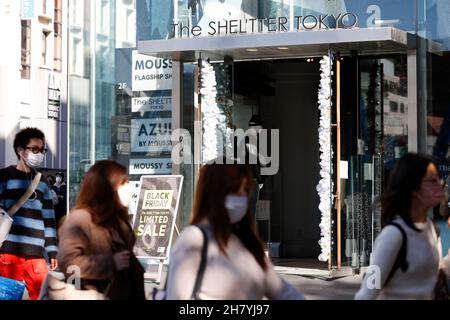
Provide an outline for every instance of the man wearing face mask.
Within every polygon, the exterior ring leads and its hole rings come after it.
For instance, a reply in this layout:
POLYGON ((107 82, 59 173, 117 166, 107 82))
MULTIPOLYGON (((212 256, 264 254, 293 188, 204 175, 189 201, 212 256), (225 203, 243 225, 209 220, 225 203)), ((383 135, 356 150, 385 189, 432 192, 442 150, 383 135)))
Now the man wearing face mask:
MULTIPOLYGON (((30 299, 34 300, 38 298, 42 283, 48 271, 46 258, 48 258, 51 270, 55 270, 57 266, 56 255, 58 251, 55 224, 55 219, 50 188, 42 175, 41 180, 32 194, 16 213, 13 217, 13 224, 7 237, 0 249, 0 276, 25 282, 30 299)), ((17 165, 0 169, 0 209, 4 214, 19 200, 29 187, 37 173, 36 169, 43 163, 45 151, 45 136, 41 130, 34 128, 26 128, 17 133, 14 140, 14 150, 18 159, 17 165)))

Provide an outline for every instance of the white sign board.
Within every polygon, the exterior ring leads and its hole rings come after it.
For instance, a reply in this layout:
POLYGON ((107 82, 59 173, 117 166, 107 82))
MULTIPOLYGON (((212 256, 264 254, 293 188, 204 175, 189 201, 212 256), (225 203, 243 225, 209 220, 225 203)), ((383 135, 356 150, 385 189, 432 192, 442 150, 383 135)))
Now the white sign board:
POLYGON ((172 60, 139 54, 135 49, 132 54, 132 91, 145 91, 168 90, 172 90, 172 60))
POLYGON ((170 152, 172 147, 171 132, 172 120, 168 117, 163 119, 131 119, 131 152, 140 152, 144 153, 149 152, 161 152, 165 151, 170 152))
POLYGON ((163 175, 168 174, 172 174, 172 163, 170 158, 148 158, 146 159, 130 159, 129 171, 131 175, 132 174, 140 175, 147 174, 151 175, 154 174, 163 175))
POLYGON ((341 159, 340 164, 340 178, 343 179, 348 179, 348 161, 342 161, 341 159))
POLYGON ((144 113, 144 112, 167 111, 172 111, 172 96, 163 96, 161 97, 146 97, 132 98, 132 112, 139 112, 144 113))
POLYGON ((129 182, 131 189, 131 200, 129 206, 129 212, 132 216, 133 214, 133 219, 132 226, 134 223, 134 219, 136 215, 137 205, 139 197, 140 187, 140 181, 131 181, 129 182))

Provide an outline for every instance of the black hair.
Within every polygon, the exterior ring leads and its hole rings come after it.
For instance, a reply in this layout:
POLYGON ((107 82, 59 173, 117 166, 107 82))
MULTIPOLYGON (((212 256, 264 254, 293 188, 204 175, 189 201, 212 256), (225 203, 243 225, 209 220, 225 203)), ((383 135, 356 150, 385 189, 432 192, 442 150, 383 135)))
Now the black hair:
POLYGON ((49 183, 49 180, 53 181, 50 183, 54 184, 55 182, 56 181, 54 176, 50 174, 48 175, 47 176, 47 180, 49 183))
POLYGON ((64 181, 64 173, 62 172, 57 172, 55 176, 57 176, 55 177, 60 176, 64 181))
POLYGON ((36 128, 32 128, 28 127, 28 128, 23 129, 17 133, 14 139, 13 145, 15 153, 18 159, 20 160, 20 156, 17 150, 20 147, 24 149, 26 148, 26 147, 29 143, 31 139, 39 139, 43 141, 45 144, 45 137, 44 133, 40 130, 36 128))
POLYGON ((421 186, 423 177, 425 176, 427 169, 430 164, 434 164, 438 168, 436 161, 430 156, 422 154, 408 153, 398 160, 390 174, 388 183, 386 189, 381 198, 381 222, 383 227, 387 225, 395 219, 395 216, 399 215, 403 219, 406 224, 415 230, 419 230, 414 225, 411 216, 411 205, 412 193, 418 191, 421 186))

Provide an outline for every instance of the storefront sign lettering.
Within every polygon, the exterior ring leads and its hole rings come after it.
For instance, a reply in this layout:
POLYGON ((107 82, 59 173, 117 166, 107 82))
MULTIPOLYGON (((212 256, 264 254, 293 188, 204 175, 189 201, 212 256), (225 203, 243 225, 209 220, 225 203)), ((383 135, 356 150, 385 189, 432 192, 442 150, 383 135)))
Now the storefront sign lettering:
POLYGON ((130 174, 172 174, 172 162, 170 158, 153 158, 151 159, 130 159, 129 170, 130 174))
POLYGON ((135 61, 135 69, 138 70, 142 70, 163 69, 172 68, 172 61, 168 59, 155 59, 157 60, 150 59, 146 58, 148 59, 140 59, 135 61))
POLYGON ((135 50, 132 54, 132 91, 147 91, 168 90, 172 90, 172 60, 149 56, 140 54, 135 50))
POLYGON ((134 251, 137 256, 164 259, 169 256, 169 250, 174 229, 183 181, 183 177, 178 175, 172 176, 142 176, 136 215, 134 222, 134 229, 136 236, 136 242, 134 251))
POLYGON ((148 152, 170 152, 172 145, 171 137, 172 127, 172 123, 171 118, 165 118, 161 119, 131 119, 131 126, 132 131, 131 142, 131 152, 147 153, 148 152))
MULTIPOLYGON (((290 31, 290 19, 287 17, 268 17, 270 18, 259 19, 251 18, 253 19, 232 20, 210 21, 207 30, 203 30, 201 26, 191 26, 181 23, 172 23, 172 31, 175 37, 184 37, 213 36, 260 33, 275 32, 285 32, 290 31)), ((336 15, 330 14, 298 16, 294 16, 294 31, 300 31, 322 30, 333 29, 351 29, 358 26, 358 15, 347 12, 336 15)))
POLYGON ((48 97, 48 107, 47 111, 48 111, 47 115, 48 119, 58 120, 60 116, 61 100, 61 77, 56 74, 49 74, 48 97))
POLYGON ((139 132, 139 137, 146 136, 156 136, 161 135, 170 134, 171 124, 169 123, 163 123, 165 124, 159 123, 148 123, 148 125, 144 124, 141 125, 139 132))
POLYGON ((143 113, 147 112, 168 111, 172 111, 172 96, 162 96, 160 97, 146 97, 132 98, 132 112, 139 112, 143 113))

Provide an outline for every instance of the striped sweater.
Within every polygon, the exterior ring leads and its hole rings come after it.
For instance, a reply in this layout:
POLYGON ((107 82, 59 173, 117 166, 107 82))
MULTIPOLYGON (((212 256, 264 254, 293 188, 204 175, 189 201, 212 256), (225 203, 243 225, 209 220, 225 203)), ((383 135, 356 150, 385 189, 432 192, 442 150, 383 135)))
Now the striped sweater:
MULTIPOLYGON (((57 240, 55 222, 55 217, 50 189, 45 180, 43 175, 36 189, 37 198, 33 201, 34 195, 17 211, 13 218, 13 224, 10 233, 0 249, 0 253, 8 253, 23 257, 29 257, 56 258, 57 250, 57 240)), ((0 170, 0 207, 6 211, 15 204, 18 200, 26 191, 34 177, 19 170, 14 165, 0 170)))

